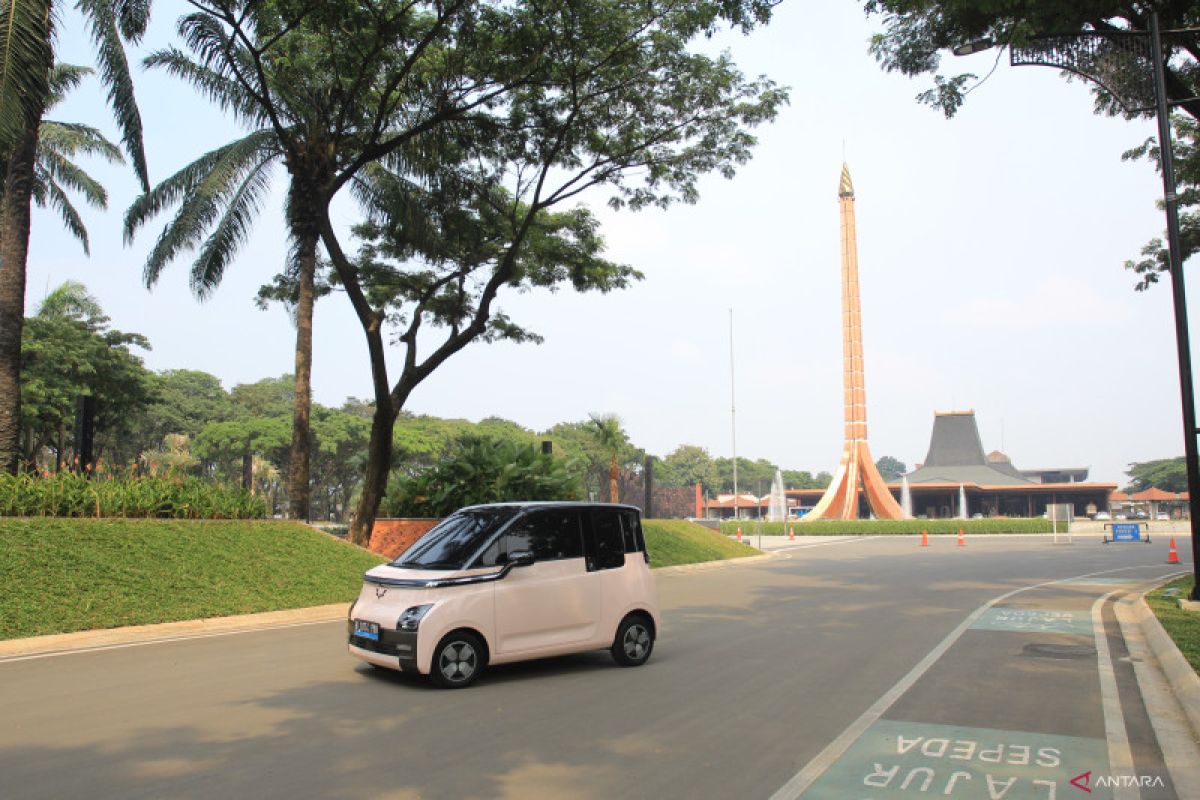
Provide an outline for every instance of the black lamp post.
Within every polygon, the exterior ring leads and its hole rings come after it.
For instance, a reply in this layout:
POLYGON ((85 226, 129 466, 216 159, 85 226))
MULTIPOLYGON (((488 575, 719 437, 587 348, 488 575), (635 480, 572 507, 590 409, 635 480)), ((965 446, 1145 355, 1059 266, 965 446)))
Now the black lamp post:
MULTIPOLYGON (((1102 86, 1130 112, 1156 112, 1168 237, 1169 273, 1171 278, 1179 375, 1181 391, 1193 563, 1196 580, 1190 599, 1200 601, 1200 541, 1195 532, 1200 513, 1200 459, 1198 455, 1196 418, 1184 279, 1182 265, 1176 189, 1162 42, 1157 13, 1150 14, 1149 33, 1120 31, 1079 33, 1033 37, 1028 44, 1010 47, 1010 64, 1014 66, 1031 65, 1049 66, 1079 75, 1102 86)), ((990 40, 980 40, 953 48, 954 55, 967 55, 988 49, 995 44, 990 40)))

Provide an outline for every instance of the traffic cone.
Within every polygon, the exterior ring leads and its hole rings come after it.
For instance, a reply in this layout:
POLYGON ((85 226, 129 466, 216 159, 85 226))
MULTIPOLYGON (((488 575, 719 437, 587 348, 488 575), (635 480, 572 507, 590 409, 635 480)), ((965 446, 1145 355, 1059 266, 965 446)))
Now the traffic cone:
POLYGON ((957 545, 961 547, 965 545, 964 536, 964 532, 961 527, 958 531, 958 538, 957 545))
POLYGON ((1168 564, 1180 564, 1179 560, 1174 537, 1171 537, 1168 559, 1168 564))
POLYGON ((922 547, 929 547, 927 530, 922 528, 921 535, 922 536, 921 543, 922 547))
POLYGON ((794 541, 795 537, 794 532, 794 528, 793 526, 789 526, 789 539, 790 541, 794 541))
POLYGON ((742 531, 740 527, 740 525, 737 529, 736 536, 738 542, 742 542, 742 531))

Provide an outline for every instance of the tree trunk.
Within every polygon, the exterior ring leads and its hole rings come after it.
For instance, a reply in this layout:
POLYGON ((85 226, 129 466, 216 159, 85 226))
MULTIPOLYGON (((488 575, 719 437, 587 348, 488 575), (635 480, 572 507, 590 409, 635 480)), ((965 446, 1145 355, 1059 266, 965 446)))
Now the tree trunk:
POLYGON ((390 394, 385 393, 381 398, 377 393, 375 411, 373 416, 368 449, 368 459, 360 499, 348 535, 350 542, 365 547, 369 545, 373 524, 386 489, 392 454, 392 433, 397 414, 392 409, 390 394))
POLYGON ((25 134, 14 148, 8 161, 0 223, 0 469, 15 475, 20 461, 21 400, 20 395, 20 368, 30 217, 30 204, 39 120, 34 120, 28 126, 25 134))
POLYGON ((610 485, 610 502, 615 503, 619 502, 618 472, 619 474, 617 456, 613 455, 610 461, 609 477, 610 485))
POLYGON ((288 482, 289 516, 294 519, 308 520, 310 516, 310 427, 313 313, 315 295, 315 282, 317 234, 307 233, 298 238, 299 293, 296 312, 297 330, 295 353, 295 372, 292 438, 288 482))

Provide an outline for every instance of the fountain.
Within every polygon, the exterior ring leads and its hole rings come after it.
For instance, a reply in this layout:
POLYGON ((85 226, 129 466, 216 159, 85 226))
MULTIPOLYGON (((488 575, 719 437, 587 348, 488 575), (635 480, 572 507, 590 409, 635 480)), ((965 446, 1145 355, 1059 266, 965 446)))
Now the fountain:
POLYGON ((787 518, 787 503, 781 471, 777 469, 772 484, 768 502, 767 520, 771 522, 785 522, 787 518))
POLYGON ((912 500, 909 486, 906 475, 902 477, 901 504, 905 519, 910 519, 913 517, 912 508, 912 500))

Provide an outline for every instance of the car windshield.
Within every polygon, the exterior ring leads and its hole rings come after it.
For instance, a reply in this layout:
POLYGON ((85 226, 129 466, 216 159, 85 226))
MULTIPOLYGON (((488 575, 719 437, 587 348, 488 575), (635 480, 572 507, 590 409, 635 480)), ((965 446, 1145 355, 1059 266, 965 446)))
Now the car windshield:
POLYGON ((496 507, 460 511, 448 517, 433 528, 393 562, 393 566, 413 568, 454 570, 463 568, 468 560, 489 538, 518 513, 519 509, 514 507, 496 507))

